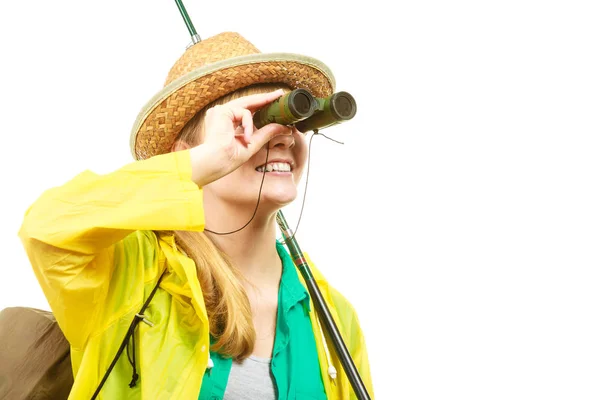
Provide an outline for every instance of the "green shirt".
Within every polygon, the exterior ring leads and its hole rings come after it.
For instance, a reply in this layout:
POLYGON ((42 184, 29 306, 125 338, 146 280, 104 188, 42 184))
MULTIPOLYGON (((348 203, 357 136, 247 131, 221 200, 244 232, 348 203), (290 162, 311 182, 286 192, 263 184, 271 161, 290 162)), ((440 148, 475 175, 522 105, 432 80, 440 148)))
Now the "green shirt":
MULTIPOLYGON (((271 363, 271 370, 277 392, 277 400, 309 399, 320 400, 326 399, 324 387, 317 355, 316 344, 309 316, 310 309, 309 294, 300 281, 292 260, 282 244, 277 243, 277 250, 282 262, 282 275, 279 288, 277 317, 275 338, 271 363)), ((223 398, 232 364, 232 359, 211 351, 211 358, 214 363, 214 368, 206 370, 203 380, 199 400, 219 400, 223 398)))

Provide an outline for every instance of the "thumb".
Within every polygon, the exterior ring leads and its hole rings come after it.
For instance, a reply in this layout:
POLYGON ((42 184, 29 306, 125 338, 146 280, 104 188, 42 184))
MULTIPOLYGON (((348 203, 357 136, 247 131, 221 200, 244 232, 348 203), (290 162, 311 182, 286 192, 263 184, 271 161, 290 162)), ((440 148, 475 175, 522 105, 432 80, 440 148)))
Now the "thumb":
POLYGON ((261 148, 272 139, 276 136, 283 135, 292 135, 292 129, 288 126, 283 125, 275 123, 271 123, 257 130, 253 133, 251 137, 251 141, 248 146, 253 153, 257 152, 261 148))

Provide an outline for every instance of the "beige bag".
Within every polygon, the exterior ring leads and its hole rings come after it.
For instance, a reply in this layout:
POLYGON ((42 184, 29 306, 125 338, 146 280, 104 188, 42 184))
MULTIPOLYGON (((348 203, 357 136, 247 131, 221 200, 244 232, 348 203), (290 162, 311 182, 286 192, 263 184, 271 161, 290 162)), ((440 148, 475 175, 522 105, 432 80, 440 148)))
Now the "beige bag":
POLYGON ((4 308, 0 313, 0 400, 43 400, 47 399, 58 400, 67 399, 73 383, 69 344, 64 336, 51 312, 21 307, 4 308))

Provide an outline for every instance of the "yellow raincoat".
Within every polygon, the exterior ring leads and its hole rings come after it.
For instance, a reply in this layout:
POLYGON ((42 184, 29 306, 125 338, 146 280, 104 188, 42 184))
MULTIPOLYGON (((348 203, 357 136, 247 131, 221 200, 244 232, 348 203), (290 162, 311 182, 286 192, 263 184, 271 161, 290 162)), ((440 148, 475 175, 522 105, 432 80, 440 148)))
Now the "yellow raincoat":
MULTIPOLYGON (((178 230, 202 230, 204 226, 202 191, 191 179, 191 163, 189 151, 180 151, 129 164, 111 174, 99 175, 86 171, 63 186, 48 190, 28 209, 19 233, 38 280, 61 328, 71 345, 74 383, 69 399, 90 399, 108 368, 132 321, 165 269, 166 275, 145 313, 154 326, 140 323, 136 331, 136 358, 140 379, 134 388, 128 388, 132 370, 124 351, 101 392, 99 399, 197 399, 209 357, 209 324, 194 262, 177 249, 172 234, 160 232, 178 230)), ((328 284, 312 263, 313 273, 364 382, 373 397, 373 391, 365 343, 355 312, 349 302, 328 284)), ((328 363, 325 347, 314 313, 310 312, 327 399, 351 399, 355 397, 335 352, 330 353, 339 375, 334 382, 327 374, 328 363)))

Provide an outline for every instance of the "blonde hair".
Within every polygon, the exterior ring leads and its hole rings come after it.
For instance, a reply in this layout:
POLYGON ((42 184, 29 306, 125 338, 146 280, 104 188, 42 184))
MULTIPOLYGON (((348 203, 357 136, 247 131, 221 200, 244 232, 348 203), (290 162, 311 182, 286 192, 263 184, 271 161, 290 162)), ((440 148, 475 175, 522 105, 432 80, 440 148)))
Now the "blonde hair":
MULTIPOLYGON (((174 231, 175 237, 177 243, 196 264, 199 281, 202 289, 210 326, 210 334, 216 339, 210 348, 214 351, 237 360, 243 360, 252 354, 256 336, 249 299, 242 284, 243 276, 228 257, 204 232, 182 231, 174 231)), ((179 134, 176 140, 184 142, 191 146, 195 146, 199 144, 203 136, 204 126, 204 118, 206 111, 213 106, 225 103, 234 99, 252 94, 269 92, 281 88, 289 90, 287 86, 280 84, 258 84, 241 89, 216 100, 199 112, 187 123, 179 134)))

